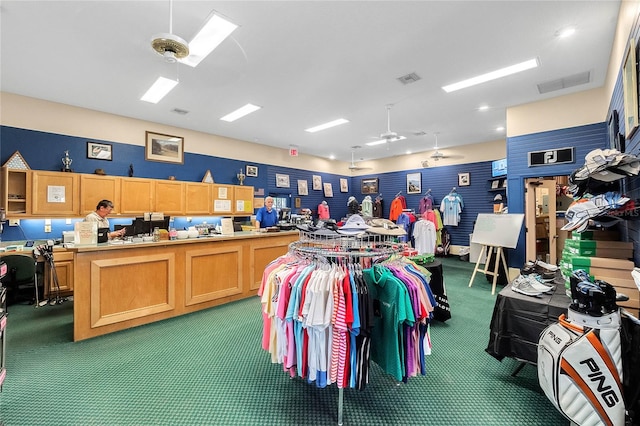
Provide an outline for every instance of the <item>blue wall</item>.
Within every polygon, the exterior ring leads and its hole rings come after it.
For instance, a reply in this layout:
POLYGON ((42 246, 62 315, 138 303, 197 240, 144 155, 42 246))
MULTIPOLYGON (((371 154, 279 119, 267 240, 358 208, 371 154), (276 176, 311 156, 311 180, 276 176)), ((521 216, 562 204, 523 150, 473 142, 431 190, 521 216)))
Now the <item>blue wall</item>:
MULTIPOLYGON (((584 164, 585 155, 592 150, 598 148, 604 148, 608 142, 606 122, 594 124, 507 138, 508 178, 508 205, 510 213, 525 213, 525 206, 524 179, 531 178, 553 176, 569 176, 571 172, 584 164), (529 167, 528 162, 528 152, 553 149, 574 146, 574 163, 529 167)), ((526 260, 526 241, 525 230, 523 225, 516 249, 510 250, 509 257, 509 266, 520 267, 526 260)))
MULTIPOLYGON (((423 194, 430 187, 437 203, 456 186, 458 173, 470 173, 471 186, 458 187, 458 193, 464 198, 465 206, 459 227, 449 227, 454 245, 468 245, 474 222, 479 212, 491 212, 494 193, 490 191, 491 162, 481 162, 462 165, 438 167, 356 177, 242 161, 185 152, 183 165, 145 161, 144 147, 125 144, 114 141, 98 140, 16 128, 0 125, 0 164, 4 164, 15 151, 19 151, 31 169, 58 171, 62 166, 62 158, 66 149, 73 161, 71 168, 77 173, 93 173, 96 168, 104 169, 108 175, 128 176, 129 164, 133 164, 134 176, 139 177, 162 179, 173 176, 182 181, 201 181, 207 170, 211 170, 215 183, 238 184, 236 174, 248 164, 258 166, 258 177, 246 177, 245 183, 268 195, 288 197, 292 207, 297 196, 301 199, 301 208, 308 208, 314 211, 324 199, 328 202, 332 218, 339 220, 347 214, 347 199, 353 195, 360 201, 366 196, 361 192, 361 178, 379 177, 379 188, 385 201, 384 216, 388 217, 390 203, 396 193, 401 192, 407 197, 408 208, 417 209, 422 194, 406 195, 406 173, 421 172, 423 194), (106 161, 87 158, 87 141, 112 144, 113 161, 106 161), (332 183, 333 197, 325 197, 323 191, 312 190, 312 175, 320 175, 324 183, 332 183), (289 175, 289 188, 281 188, 276 186, 276 173, 289 175), (307 180, 308 196, 298 196, 297 180, 307 180), (340 191, 340 177, 348 180, 349 192, 340 191)), ((65 219, 52 219, 52 233, 44 233, 44 221, 40 219, 22 219, 20 227, 4 226, 3 241, 60 238, 62 231, 73 229, 73 223, 80 219, 72 219, 69 225, 65 219)), ((173 226, 179 229, 205 221, 218 224, 220 217, 194 217, 189 224, 184 217, 175 217, 173 226)), ((129 224, 132 218, 110 217, 111 224, 129 224)))

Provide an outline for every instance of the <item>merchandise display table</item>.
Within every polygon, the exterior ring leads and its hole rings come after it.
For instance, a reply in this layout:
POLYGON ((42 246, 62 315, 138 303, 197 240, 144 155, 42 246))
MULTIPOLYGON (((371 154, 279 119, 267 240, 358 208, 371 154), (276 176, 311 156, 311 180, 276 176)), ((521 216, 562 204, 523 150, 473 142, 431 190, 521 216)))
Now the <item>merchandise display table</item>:
POLYGON ((495 304, 490 326, 490 334, 489 343, 485 351, 499 360, 508 357, 533 364, 537 364, 537 346, 540 333, 550 324, 556 322, 560 314, 567 313, 571 300, 565 293, 565 288, 563 284, 557 284, 556 291, 551 295, 545 295, 538 297, 527 296, 513 291, 510 285, 505 286, 499 293, 495 304))

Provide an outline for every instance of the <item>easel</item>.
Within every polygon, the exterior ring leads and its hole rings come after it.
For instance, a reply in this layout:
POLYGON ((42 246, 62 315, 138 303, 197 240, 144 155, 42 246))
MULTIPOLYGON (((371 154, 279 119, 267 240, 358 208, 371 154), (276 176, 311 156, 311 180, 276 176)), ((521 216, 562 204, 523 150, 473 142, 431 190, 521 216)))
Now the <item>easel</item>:
POLYGON ((486 275, 492 275, 493 277, 491 295, 495 294, 495 292, 500 263, 501 261, 507 274, 509 269, 508 269, 502 246, 483 245, 468 286, 471 287, 477 272, 480 272, 486 275), (495 248, 496 252, 496 260, 493 272, 488 270, 491 257, 495 248), (487 251, 486 263, 485 264, 484 269, 479 269, 480 262, 483 258, 485 251, 487 251))

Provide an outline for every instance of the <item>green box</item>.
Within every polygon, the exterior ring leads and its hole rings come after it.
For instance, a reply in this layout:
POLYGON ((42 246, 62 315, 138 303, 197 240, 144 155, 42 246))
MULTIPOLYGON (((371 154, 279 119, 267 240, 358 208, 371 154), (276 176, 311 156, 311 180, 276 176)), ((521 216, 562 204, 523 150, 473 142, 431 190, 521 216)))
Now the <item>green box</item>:
POLYGON ((565 247, 571 255, 586 256, 595 256, 596 252, 596 241, 586 240, 577 240, 567 239, 565 242, 565 247))
POLYGON ((592 240, 593 238, 593 231, 585 231, 580 233, 575 231, 572 231, 571 238, 573 240, 592 240))

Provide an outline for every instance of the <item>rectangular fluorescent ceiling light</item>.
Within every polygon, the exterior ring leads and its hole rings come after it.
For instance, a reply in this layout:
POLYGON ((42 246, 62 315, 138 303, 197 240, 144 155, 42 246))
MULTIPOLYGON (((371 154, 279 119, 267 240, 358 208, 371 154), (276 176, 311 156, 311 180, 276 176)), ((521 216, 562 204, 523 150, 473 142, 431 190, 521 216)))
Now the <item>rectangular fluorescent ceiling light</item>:
POLYGON ((447 92, 451 92, 483 83, 510 75, 530 69, 535 68, 539 65, 537 59, 534 58, 527 61, 497 70, 475 77, 442 87, 447 92))
POLYGON ((220 120, 226 121, 228 122, 232 122, 262 108, 259 106, 253 105, 249 103, 238 109, 220 118, 220 120))
POLYGON ((232 23, 213 12, 208 19, 202 28, 189 43, 189 55, 181 60, 181 62, 190 66, 195 67, 203 60, 239 26, 232 23))
POLYGON ((343 124, 347 123, 350 121, 345 119, 341 118, 316 126, 304 130, 307 132, 312 133, 327 129, 333 127, 343 124))
POLYGON ((151 103, 156 104, 174 88, 178 83, 178 81, 169 79, 164 77, 159 77, 155 82, 141 98, 141 100, 147 102, 151 103))
POLYGON ((406 139, 406 137, 404 136, 398 136, 394 138, 387 140, 388 139, 383 139, 367 143, 364 145, 370 146, 374 146, 383 144, 389 142, 394 142, 406 139))

